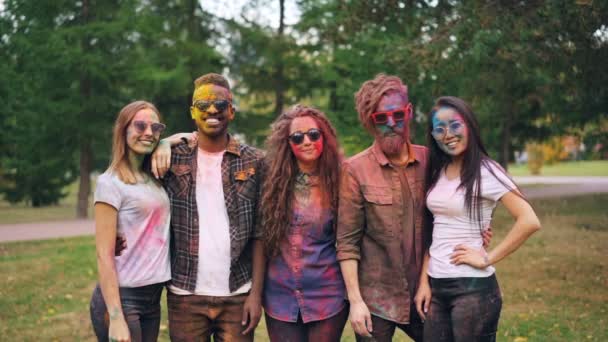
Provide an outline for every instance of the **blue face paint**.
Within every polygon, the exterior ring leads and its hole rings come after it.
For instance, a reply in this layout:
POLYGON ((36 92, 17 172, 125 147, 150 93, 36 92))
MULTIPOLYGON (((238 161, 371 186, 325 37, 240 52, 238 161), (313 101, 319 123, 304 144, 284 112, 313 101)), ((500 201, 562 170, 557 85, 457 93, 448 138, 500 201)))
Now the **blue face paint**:
POLYGON ((454 156, 460 155, 466 149, 468 141, 467 134, 467 127, 461 115, 452 108, 448 107, 442 107, 432 114, 432 123, 433 127, 431 133, 439 148, 449 155, 454 156))

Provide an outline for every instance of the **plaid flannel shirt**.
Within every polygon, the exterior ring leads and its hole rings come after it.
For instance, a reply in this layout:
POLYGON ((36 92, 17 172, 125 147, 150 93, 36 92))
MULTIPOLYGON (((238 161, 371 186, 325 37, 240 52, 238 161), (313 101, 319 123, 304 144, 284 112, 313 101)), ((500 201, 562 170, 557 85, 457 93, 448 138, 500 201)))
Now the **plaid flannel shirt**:
MULTIPOLYGON (((252 247, 254 239, 260 239, 262 232, 256 230, 255 224, 260 190, 263 174, 263 155, 261 151, 248 145, 241 144, 231 136, 223 157, 221 167, 224 198, 229 220, 231 260, 229 282, 229 290, 233 292, 252 279, 252 247)), ((198 216, 196 198, 197 146, 189 146, 184 142, 172 148, 171 167, 165 178, 164 182, 171 204, 171 257, 172 285, 191 292, 195 291, 198 268, 198 260, 206 255, 199 255, 199 221, 206 218, 198 216)))

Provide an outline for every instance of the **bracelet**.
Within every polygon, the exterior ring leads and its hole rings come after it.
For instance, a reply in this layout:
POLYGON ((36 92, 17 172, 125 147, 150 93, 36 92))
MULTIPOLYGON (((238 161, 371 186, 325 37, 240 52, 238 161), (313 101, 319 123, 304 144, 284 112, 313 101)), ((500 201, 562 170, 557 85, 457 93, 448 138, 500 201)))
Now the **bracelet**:
POLYGON ((484 262, 484 266, 485 264, 484 268, 489 267, 490 265, 489 259, 487 253, 486 256, 485 254, 483 258, 484 262))

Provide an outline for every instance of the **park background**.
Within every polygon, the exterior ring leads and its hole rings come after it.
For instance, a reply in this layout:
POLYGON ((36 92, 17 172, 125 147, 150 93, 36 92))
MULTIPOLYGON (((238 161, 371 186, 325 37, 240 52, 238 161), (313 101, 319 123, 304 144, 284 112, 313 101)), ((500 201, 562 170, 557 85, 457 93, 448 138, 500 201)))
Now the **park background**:
MULTIPOLYGON (((238 112, 231 130, 248 143, 262 147, 270 122, 285 108, 298 102, 313 105, 325 111, 335 126, 346 154, 351 156, 372 142, 358 122, 352 97, 361 84, 380 72, 399 75, 407 85, 416 114, 412 124, 413 142, 425 145, 426 114, 437 96, 456 95, 471 103, 479 119, 483 137, 490 154, 516 176, 535 174, 558 176, 607 177, 608 169, 608 1, 578 0, 531 1, 259 0, 252 1, 158 0, 52 1, 0 0, 0 130, 0 225, 91 218, 91 197, 95 175, 107 168, 111 142, 111 128, 118 110, 132 100, 145 99, 158 105, 170 133, 193 130, 189 112, 194 79, 207 72, 220 72, 230 79, 238 112)), ((532 199, 545 228, 516 253, 497 266, 505 301, 499 333, 500 341, 607 341, 608 279, 606 252, 608 195, 591 194, 572 197, 532 199)), ((89 236, 41 241, 0 243, 0 340, 92 340, 87 303, 96 279, 94 240, 89 236)), ((502 209, 495 218, 496 240, 505 235, 511 221, 502 209)), ((255 333, 263 341, 266 335, 263 322, 255 333)), ((161 340, 167 340, 167 326, 163 320, 161 340)), ((527 186, 530 192, 546 186, 541 183, 527 186)), ((344 340, 352 341, 352 331, 347 327, 344 340)))

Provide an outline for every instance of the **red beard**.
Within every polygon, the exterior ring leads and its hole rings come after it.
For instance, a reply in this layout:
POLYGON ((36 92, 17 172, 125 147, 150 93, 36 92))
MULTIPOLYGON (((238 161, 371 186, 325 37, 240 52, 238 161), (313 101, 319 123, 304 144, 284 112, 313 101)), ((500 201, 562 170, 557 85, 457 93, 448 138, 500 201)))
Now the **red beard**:
POLYGON ((402 136, 396 135, 385 137, 381 137, 379 143, 380 141, 380 146, 383 152, 387 155, 395 155, 400 154, 403 148, 404 148, 405 140, 402 136))

